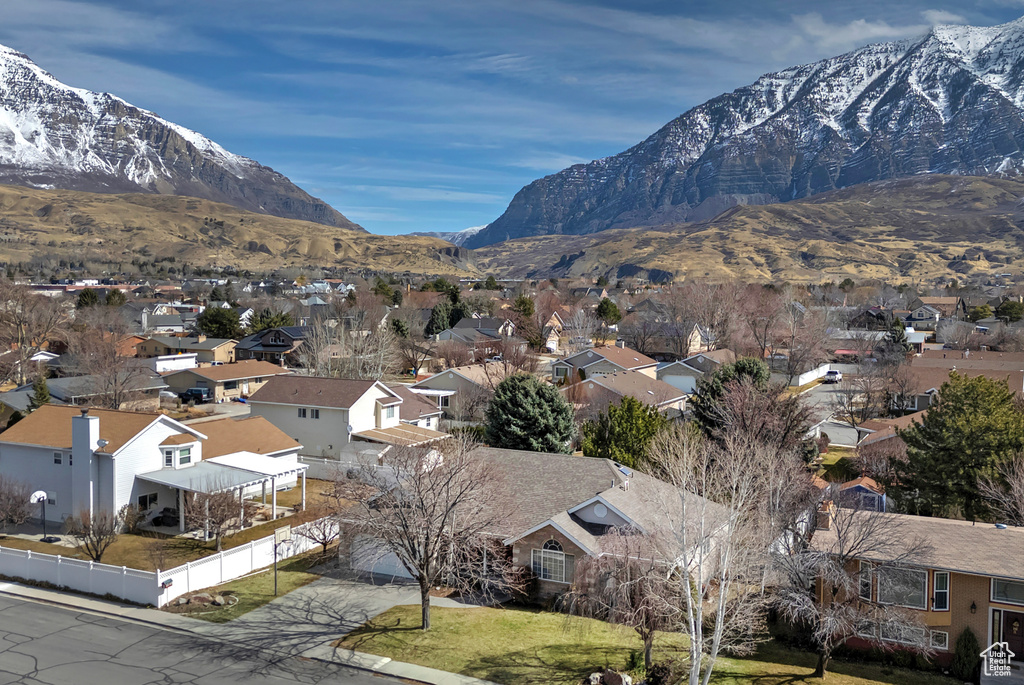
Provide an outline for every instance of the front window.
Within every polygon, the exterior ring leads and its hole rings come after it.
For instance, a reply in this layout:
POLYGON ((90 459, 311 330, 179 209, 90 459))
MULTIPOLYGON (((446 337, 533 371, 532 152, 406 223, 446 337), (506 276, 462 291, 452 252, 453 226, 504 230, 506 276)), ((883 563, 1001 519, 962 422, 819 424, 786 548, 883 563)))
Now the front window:
POLYGON ((882 622, 879 627, 879 634, 882 641, 917 646, 923 646, 928 643, 929 636, 925 629, 916 627, 908 626, 904 621, 894 621, 892 622, 882 622))
POLYGON ((859 587, 859 594, 860 598, 866 601, 871 601, 872 597, 872 565, 868 562, 860 562, 859 587))
POLYGON ((306 418, 307 416, 307 412, 306 408, 301 408, 301 407, 297 409, 297 414, 298 418, 306 418))
POLYGON ((179 465, 189 464, 191 461, 191 447, 186 447, 180 449, 178 453, 178 461, 179 465))
POLYGON ((1020 605, 1024 605, 1024 583, 1001 580, 992 580, 992 600, 1004 603, 1020 605))
POLYGON ((319 419, 320 417, 320 410, 315 408, 310 410, 310 418, 315 419, 319 419))
POLYGON ((934 611, 945 611, 949 610, 949 587, 950 577, 948 572, 935 572, 933 582, 933 605, 932 607, 934 611))
POLYGON ((157 493, 149 493, 138 497, 138 506, 139 510, 144 512, 156 507, 158 499, 157 493))
POLYGON ((389 419, 393 419, 395 416, 395 406, 389 406, 385 408, 385 418, 389 419))
POLYGON ((574 576, 574 555, 565 554, 560 543, 552 539, 544 543, 543 548, 539 550, 535 549, 531 551, 531 559, 533 571, 540 579, 569 584, 574 576))
POLYGON ((881 568, 877 570, 878 584, 878 599, 880 603, 896 605, 916 609, 927 609, 927 585, 928 573, 923 570, 900 568, 881 568))
POLYGON ((174 454, 173 450, 168 449, 163 451, 164 459, 164 467, 174 467, 174 454))
POLYGON ((224 381, 224 390, 228 391, 232 390, 236 390, 238 387, 238 383, 235 379, 231 381, 224 381))
POLYGON ((439 396, 439 408, 450 408, 450 396, 439 396))
POLYGON ((57 465, 62 464, 63 460, 63 456, 61 452, 53 452, 53 463, 57 465))
POLYGON ((949 636, 948 632, 934 630, 930 632, 930 647, 937 650, 948 651, 948 642, 949 636))
POLYGON ((568 373, 568 369, 564 367, 556 367, 555 372, 556 377, 566 377, 568 373))

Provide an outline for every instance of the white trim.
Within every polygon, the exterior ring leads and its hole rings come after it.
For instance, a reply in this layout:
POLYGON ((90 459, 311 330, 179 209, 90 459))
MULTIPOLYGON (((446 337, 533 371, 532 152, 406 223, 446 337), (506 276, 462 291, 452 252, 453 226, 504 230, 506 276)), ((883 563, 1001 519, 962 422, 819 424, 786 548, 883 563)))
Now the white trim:
POLYGON ((914 568, 902 568, 891 566, 881 566, 875 570, 875 576, 877 579, 876 597, 879 604, 902 607, 914 610, 927 611, 929 606, 930 573, 928 569, 914 568), (923 594, 924 606, 919 606, 882 601, 881 597, 883 584, 882 583, 882 576, 885 571, 893 571, 901 573, 915 573, 924 575, 924 590, 923 594))
POLYGON ((1024 581, 1014 580, 992 577, 990 580, 990 601, 1002 605, 1014 607, 1024 607, 1024 602, 1019 603, 995 598, 995 584, 997 581, 1001 582, 1012 583, 1020 585, 1024 585, 1024 581))
MULTIPOLYGON (((111 457, 115 457, 128 447, 144 433, 150 429, 159 422, 164 421, 168 422, 172 428, 182 429, 178 432, 188 433, 200 440, 208 439, 208 436, 196 430, 165 415, 161 415, 137 433, 113 453, 109 453, 111 457)), ((96 453, 102 453, 98 449, 96 453)), ((102 421, 101 423, 101 431, 102 429, 102 421)))
POLYGON ((941 630, 933 630, 929 629, 929 647, 942 651, 949 651, 949 632, 941 630), (942 634, 946 636, 944 645, 940 646, 935 643, 934 636, 936 634, 942 634))
POLYGON ((552 519, 548 519, 519 535, 518 536, 509 538, 503 541, 503 545, 511 545, 527 536, 548 526, 552 527, 567 538, 588 555, 592 556, 596 556, 593 550, 591 550, 572 535, 552 519))
POLYGON ((642 532, 646 533, 646 530, 619 509, 605 499, 600 493, 593 497, 575 506, 567 511, 570 515, 596 502, 600 502, 613 512, 634 526, 642 532))
POLYGON ((936 612, 947 612, 951 611, 951 573, 947 571, 941 571, 933 570, 931 573, 932 578, 931 607, 931 611, 936 612), (940 591, 936 579, 939 574, 945 575, 946 579, 946 588, 940 592, 944 592, 946 600, 946 608, 942 609, 935 608, 935 601, 936 593, 940 591))

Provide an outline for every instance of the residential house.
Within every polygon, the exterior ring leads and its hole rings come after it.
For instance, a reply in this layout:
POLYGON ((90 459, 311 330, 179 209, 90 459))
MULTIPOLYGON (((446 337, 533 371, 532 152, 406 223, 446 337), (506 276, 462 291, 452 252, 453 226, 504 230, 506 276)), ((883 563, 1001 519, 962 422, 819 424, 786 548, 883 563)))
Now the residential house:
POLYGON ((967 306, 964 300, 957 296, 925 296, 917 298, 911 302, 909 308, 913 311, 923 306, 929 306, 939 311, 941 318, 946 319, 963 319, 967 317, 968 313, 967 306))
POLYGON ((492 337, 509 337, 514 335, 516 330, 516 326, 511 320, 506 318, 486 317, 464 317, 452 328, 456 330, 462 330, 471 329, 480 331, 492 337))
POLYGON ((721 365, 735 362, 736 358, 735 353, 727 349, 703 352, 678 361, 658 365, 656 373, 657 379, 666 383, 688 394, 694 393, 699 380, 718 369, 721 365))
POLYGON ((211 399, 215 402, 229 401, 238 398, 246 398, 258 391, 273 377, 293 373, 279 365, 264 361, 254 360, 247 360, 234 363, 180 370, 164 374, 163 378, 170 390, 178 394, 184 393, 191 388, 206 388, 211 390, 211 399))
POLYGON ((300 348, 304 342, 309 330, 306 326, 290 326, 264 330, 244 338, 236 344, 235 353, 237 360, 255 359, 284 365, 288 364, 294 365, 300 348))
POLYGON ((403 399, 399 407, 399 416, 401 423, 433 430, 439 430, 440 421, 443 415, 442 409, 437 406, 436 402, 432 401, 425 396, 415 392, 408 385, 394 384, 389 384, 388 388, 403 399))
POLYGON ((906 430, 916 423, 921 423, 928 410, 923 410, 895 418, 880 418, 870 419, 857 426, 858 440, 858 447, 876 444, 898 437, 898 431, 906 430))
POLYGON ((838 485, 838 495, 837 500, 840 506, 847 506, 865 511, 876 512, 884 512, 888 510, 889 503, 882 487, 873 478, 862 476, 838 485))
MULTIPOLYGON (((964 629, 970 628, 983 646, 1006 640, 1019 661, 1024 662, 1024 528, 892 513, 858 512, 855 516, 891 517, 898 521, 901 538, 923 540, 926 548, 911 569, 900 569, 898 578, 884 567, 873 567, 889 561, 877 548, 859 560, 860 594, 866 600, 903 607, 913 612, 927 631, 926 637, 940 664, 948 666, 952 658, 956 639, 964 629)), ((900 642, 879 626, 865 624, 859 637, 849 640, 848 646, 868 648, 880 641, 898 649, 900 642)), ((831 515, 822 516, 810 544, 823 552, 834 548, 838 535, 831 524, 831 515)), ((828 601, 820 593, 820 583, 818 601, 828 601)))
POLYGON ((304 455, 337 459, 351 440, 359 440, 405 446, 426 444, 444 438, 446 434, 411 423, 402 423, 400 406, 404 403, 402 396, 379 381, 298 376, 275 376, 249 398, 252 415, 264 417, 304 445, 304 455))
POLYGON ((938 323, 942 317, 942 312, 937 308, 933 306, 925 304, 911 310, 905 319, 906 325, 916 330, 921 330, 934 331, 938 323))
POLYGON ((614 346, 604 346, 588 349, 553 363, 551 367, 552 381, 556 383, 578 378, 583 379, 629 370, 642 373, 652 378, 657 377, 657 362, 649 357, 626 347, 622 343, 614 346))
MULTIPOLYGON (((300 445, 260 417, 242 420, 224 419, 189 427, 162 414, 46 405, 33 412, 0 435, 0 474, 47 493, 46 520, 60 521, 70 516, 118 511, 126 504, 136 504, 143 512, 156 512, 166 507, 182 511, 187 493, 210 493, 233 489, 243 495, 270 487, 272 491, 294 484, 300 474, 304 480, 305 466, 296 461, 300 445)), ((183 516, 179 528, 184 531, 183 516)))
POLYGON ((167 314, 165 315, 149 314, 144 309, 141 316, 141 324, 143 332, 149 334, 161 334, 184 333, 188 328, 186 323, 181 314, 167 314))
POLYGON ((235 361, 235 348, 238 343, 235 339, 213 338, 200 334, 192 337, 164 336, 154 336, 141 342, 136 345, 137 355, 142 358, 148 358, 180 354, 195 353, 198 366, 231 363, 235 361))
POLYGON ((488 401, 498 383, 514 371, 501 362, 486 362, 482 364, 473 364, 450 368, 435 374, 410 386, 411 390, 428 398, 444 411, 447 418, 456 420, 475 421, 481 420, 488 401))
POLYGON ((562 395, 575 407, 576 411, 592 417, 607 410, 609 405, 621 403, 624 397, 629 396, 645 404, 656 408, 668 418, 679 418, 686 410, 686 392, 669 384, 651 377, 640 371, 627 370, 604 375, 598 375, 568 383, 561 388, 562 395))
MULTIPOLYGON (((114 395, 120 395, 121 403, 120 410, 156 410, 159 406, 159 393, 169 387, 158 374, 141 364, 137 366, 112 370, 105 374, 60 377, 47 379, 47 384, 51 399, 64 404, 82 406, 111 401, 114 395)), ((13 391, 31 394, 31 384, 26 384, 13 391)))
MULTIPOLYGON (((503 479, 514 485, 514 505, 495 534, 500 535, 513 564, 531 571, 535 579, 534 598, 549 598, 566 592, 575 580, 583 559, 617 552, 609 540, 615 532, 625 529, 652 531, 681 525, 682 498, 699 498, 645 474, 623 467, 609 460, 484 447, 479 447, 476 455, 488 462, 503 479)), ((354 570, 385 576, 408 578, 408 574, 393 555, 381 554, 378 547, 365 543, 354 547, 350 562, 354 570)), ((704 502, 710 514, 718 511, 716 505, 704 502)))
POLYGON ((1024 353, 1007 353, 983 351, 928 350, 913 359, 908 371, 913 398, 908 408, 917 411, 928 408, 934 401, 942 384, 948 380, 951 372, 970 377, 984 376, 994 380, 1008 383, 1010 390, 1024 398, 1024 353))

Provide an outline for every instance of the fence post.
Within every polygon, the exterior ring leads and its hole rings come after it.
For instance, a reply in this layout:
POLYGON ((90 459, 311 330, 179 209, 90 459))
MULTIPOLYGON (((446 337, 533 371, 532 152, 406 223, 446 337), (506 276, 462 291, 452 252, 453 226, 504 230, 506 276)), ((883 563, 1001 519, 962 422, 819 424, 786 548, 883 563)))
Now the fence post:
POLYGON ((223 583, 225 579, 224 576, 224 553, 223 551, 218 554, 219 560, 218 558, 219 566, 219 583, 223 583))
POLYGON ((125 595, 126 577, 127 567, 122 565, 121 595, 121 599, 126 599, 125 595))
POLYGON ((186 592, 191 592, 191 571, 190 573, 191 566, 191 562, 186 562, 185 566, 186 574, 185 572, 186 579, 185 577, 186 583, 186 592))
POLYGON ((250 555, 250 563, 249 572, 255 569, 255 560, 254 558, 255 554, 254 549, 255 551, 255 545, 254 541, 249 543, 250 555))
POLYGON ((26 555, 25 578, 32 578, 31 570, 32 562, 32 551, 28 549, 26 555))
POLYGON ((88 590, 90 593, 93 592, 94 561, 90 560, 89 562, 88 585, 88 590))
POLYGON ((56 561, 57 569, 57 575, 56 573, 58 587, 62 587, 62 573, 61 575, 62 567, 62 561, 63 557, 61 555, 57 555, 57 563, 56 561))

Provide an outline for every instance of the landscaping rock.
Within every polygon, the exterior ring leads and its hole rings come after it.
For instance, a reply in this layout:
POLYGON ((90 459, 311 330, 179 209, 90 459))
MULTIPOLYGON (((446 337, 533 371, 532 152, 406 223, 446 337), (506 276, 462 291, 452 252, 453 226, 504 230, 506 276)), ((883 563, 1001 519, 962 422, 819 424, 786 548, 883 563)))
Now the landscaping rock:
POLYGON ((187 605, 190 601, 188 597, 179 597, 177 600, 177 604, 180 605, 187 605))
POLYGON ((589 681, 589 685, 601 685, 602 679, 602 673, 598 672, 590 674, 589 681))
POLYGON ((227 603, 224 597, 220 595, 216 595, 212 600, 212 604, 216 606, 223 606, 227 603))
POLYGON ((208 593, 199 593, 191 597, 189 601, 190 604, 199 604, 206 605, 212 603, 213 597, 208 593))
POLYGON ((603 685, 624 685, 623 676, 610 669, 606 669, 602 676, 602 681, 603 685))

